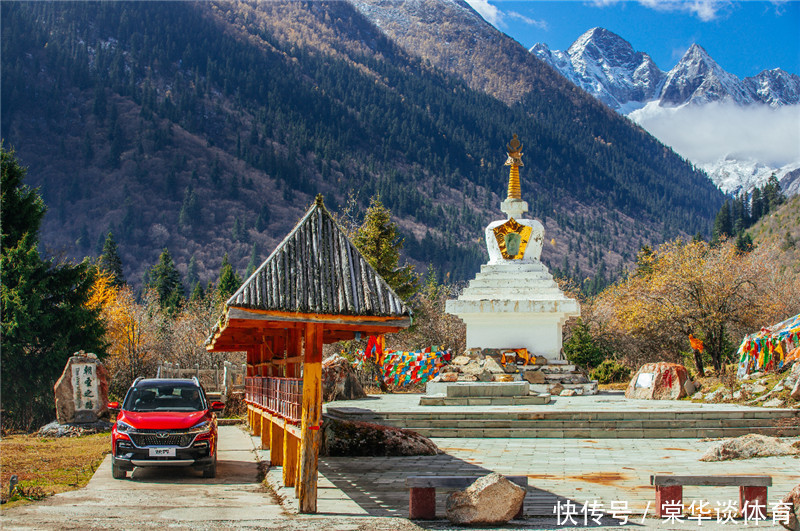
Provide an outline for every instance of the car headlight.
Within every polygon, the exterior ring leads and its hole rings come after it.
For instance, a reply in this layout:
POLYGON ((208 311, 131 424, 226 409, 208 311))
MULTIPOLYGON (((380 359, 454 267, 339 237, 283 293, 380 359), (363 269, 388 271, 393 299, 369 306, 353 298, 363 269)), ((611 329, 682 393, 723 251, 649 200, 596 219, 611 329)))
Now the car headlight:
POLYGON ((126 423, 121 421, 117 421, 117 431, 119 432, 126 433, 135 431, 134 427, 126 423))
POLYGON ((204 421, 197 424, 190 429, 190 433, 204 433, 210 431, 211 425, 210 421, 204 421))

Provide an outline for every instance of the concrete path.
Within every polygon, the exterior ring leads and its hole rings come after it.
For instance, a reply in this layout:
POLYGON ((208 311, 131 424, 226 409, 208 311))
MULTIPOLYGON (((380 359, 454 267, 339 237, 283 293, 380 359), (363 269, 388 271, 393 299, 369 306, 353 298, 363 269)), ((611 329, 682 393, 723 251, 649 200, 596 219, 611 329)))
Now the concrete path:
POLYGON ((52 496, 42 501, 0 511, 0 529, 44 529, 51 530, 74 529, 221 529, 316 530, 322 526, 320 519, 326 520, 324 526, 330 531, 383 530, 395 529, 417 531, 418 527, 404 519, 353 518, 336 515, 296 515, 284 510, 273 492, 260 482, 263 476, 251 438, 240 426, 221 426, 220 435, 217 479, 203 479, 200 473, 187 469, 165 468, 139 468, 126 480, 113 480, 110 456, 105 459, 85 488, 52 496))

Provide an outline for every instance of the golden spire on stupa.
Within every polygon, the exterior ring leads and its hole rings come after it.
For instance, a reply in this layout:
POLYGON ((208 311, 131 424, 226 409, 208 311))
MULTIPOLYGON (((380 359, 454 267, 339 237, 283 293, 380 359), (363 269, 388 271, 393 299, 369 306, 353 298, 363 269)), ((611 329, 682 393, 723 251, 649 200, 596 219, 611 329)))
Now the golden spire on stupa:
POLYGON ((521 193, 519 175, 519 167, 524 165, 521 159, 523 145, 519 140, 517 134, 513 134, 513 138, 507 145, 508 158, 504 165, 512 167, 510 169, 507 200, 521 200, 521 193))

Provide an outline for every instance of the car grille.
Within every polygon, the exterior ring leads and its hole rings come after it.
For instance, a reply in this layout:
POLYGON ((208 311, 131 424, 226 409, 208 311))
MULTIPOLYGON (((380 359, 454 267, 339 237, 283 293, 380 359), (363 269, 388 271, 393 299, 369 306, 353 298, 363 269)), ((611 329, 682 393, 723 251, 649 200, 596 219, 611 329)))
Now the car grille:
POLYGON ((161 432, 156 432, 152 433, 132 433, 130 436, 134 444, 139 447, 152 446, 173 446, 186 447, 190 445, 195 436, 195 434, 161 432), (166 434, 166 436, 159 436, 159 434, 166 434))

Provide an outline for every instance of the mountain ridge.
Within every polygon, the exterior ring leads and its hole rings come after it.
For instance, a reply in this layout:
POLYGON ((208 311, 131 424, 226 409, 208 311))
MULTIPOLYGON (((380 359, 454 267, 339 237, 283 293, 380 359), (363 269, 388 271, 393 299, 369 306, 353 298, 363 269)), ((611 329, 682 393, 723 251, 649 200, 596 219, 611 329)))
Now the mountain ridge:
MULTIPOLYGON (((467 80, 414 53, 348 3, 120 3, 92 5, 3 3, 2 53, 17 60, 2 62, 3 137, 29 168, 30 184, 40 187, 50 210, 43 226, 42 240, 52 251, 75 259, 98 252, 97 243, 111 229, 117 238, 128 278, 134 284, 167 246, 182 274, 194 257, 197 281, 212 281, 225 252, 239 272, 268 254, 319 191, 332 211, 345 204, 352 189, 363 208, 371 195, 380 194, 404 234, 406 255, 420 266, 433 262, 440 274, 454 280, 470 278, 483 260, 482 229, 500 215, 498 207, 507 180, 502 147, 515 132, 526 145, 522 192, 547 229, 546 263, 584 277, 599 271, 613 271, 634 258, 640 244, 707 229, 723 198, 701 174, 643 131, 581 93, 522 48, 475 18, 462 2, 421 2, 425 9, 442 5, 467 15, 487 33, 483 46, 493 43, 521 60, 533 83, 473 68, 473 81, 500 87, 510 102, 470 87, 467 80)), ((453 31, 451 53, 472 37, 454 23, 438 31, 453 31)), ((420 44, 429 39, 432 25, 418 30, 420 44)))
MULTIPOLYGON (((597 27, 584 32, 565 52, 551 50, 542 42, 530 48, 530 52, 548 64, 566 78, 617 112, 627 116, 638 123, 658 126, 658 113, 668 118, 668 109, 704 108, 710 104, 732 104, 741 109, 763 107, 775 109, 797 105, 800 101, 800 76, 775 68, 741 80, 736 76, 727 72, 698 44, 692 44, 669 72, 661 71, 645 52, 634 51, 632 46, 621 37, 605 29, 597 27)), ((800 166, 800 160, 777 163, 754 156, 741 156, 734 153, 726 153, 711 160, 692 160, 719 186, 727 193, 745 192, 764 183, 773 174, 777 174, 786 193, 793 193, 800 185, 796 178, 796 171, 800 166)))

